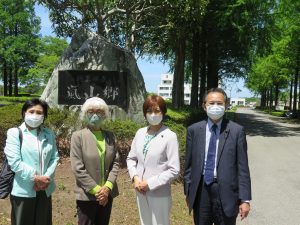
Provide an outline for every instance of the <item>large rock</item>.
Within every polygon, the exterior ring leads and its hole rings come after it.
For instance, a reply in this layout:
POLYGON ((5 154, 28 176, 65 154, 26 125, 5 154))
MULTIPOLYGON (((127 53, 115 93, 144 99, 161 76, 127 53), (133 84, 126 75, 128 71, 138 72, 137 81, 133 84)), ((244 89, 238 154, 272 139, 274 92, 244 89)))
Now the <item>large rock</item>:
MULTIPOLYGON (((126 72, 127 76, 127 108, 121 107, 117 105, 110 105, 110 115, 112 119, 130 119, 136 122, 140 123, 144 121, 142 110, 142 105, 144 101, 146 94, 145 84, 134 57, 132 53, 120 48, 109 42, 102 37, 96 34, 81 28, 73 37, 70 44, 62 56, 61 60, 54 70, 43 93, 41 98, 48 102, 50 107, 56 107, 61 108, 65 105, 58 105, 58 71, 63 70, 90 70, 113 71, 126 72)), ((71 108, 79 109, 79 107, 73 106, 71 108)))

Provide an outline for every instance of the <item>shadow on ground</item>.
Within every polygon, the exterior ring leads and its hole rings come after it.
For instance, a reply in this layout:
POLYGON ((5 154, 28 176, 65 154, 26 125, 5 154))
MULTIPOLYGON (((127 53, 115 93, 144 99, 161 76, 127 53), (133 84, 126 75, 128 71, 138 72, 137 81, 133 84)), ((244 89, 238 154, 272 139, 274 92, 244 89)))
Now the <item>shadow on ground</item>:
POLYGON ((268 117, 270 116, 260 113, 251 113, 250 111, 246 111, 241 113, 238 112, 236 115, 236 120, 240 125, 244 126, 247 135, 252 136, 276 137, 300 136, 300 125, 298 124, 294 125, 281 123, 271 120, 268 117))

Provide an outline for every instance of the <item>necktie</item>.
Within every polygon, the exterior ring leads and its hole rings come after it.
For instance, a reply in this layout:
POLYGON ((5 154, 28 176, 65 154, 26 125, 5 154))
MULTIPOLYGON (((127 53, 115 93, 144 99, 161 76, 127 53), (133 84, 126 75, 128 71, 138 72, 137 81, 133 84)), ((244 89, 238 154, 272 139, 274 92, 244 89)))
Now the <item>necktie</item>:
POLYGON ((208 150, 206 162, 206 165, 204 175, 204 180, 207 185, 211 184, 213 182, 214 178, 215 159, 216 155, 216 143, 217 139, 216 130, 217 126, 215 123, 212 127, 211 131, 211 135, 208 150))

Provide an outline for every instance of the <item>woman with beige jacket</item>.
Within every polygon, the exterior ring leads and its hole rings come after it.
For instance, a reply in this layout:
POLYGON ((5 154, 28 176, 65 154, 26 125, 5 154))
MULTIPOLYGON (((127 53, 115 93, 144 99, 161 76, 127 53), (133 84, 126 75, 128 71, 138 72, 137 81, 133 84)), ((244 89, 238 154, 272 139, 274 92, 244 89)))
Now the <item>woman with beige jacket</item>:
POLYGON ((148 96, 143 105, 143 113, 149 124, 149 126, 139 129, 136 134, 132 143, 130 152, 127 158, 127 165, 130 176, 134 184, 136 192, 138 209, 139 209, 140 219, 142 225, 170 225, 169 221, 171 205, 171 183, 179 174, 180 166, 179 159, 178 142, 176 134, 162 123, 163 116, 165 116, 167 110, 165 101, 162 97, 155 95, 148 96))
POLYGON ((78 223, 80 225, 94 224, 95 225, 108 225, 112 207, 113 198, 118 195, 118 190, 116 180, 119 168, 119 156, 116 150, 114 135, 110 132, 106 131, 102 129, 103 120, 108 117, 108 106, 101 98, 93 97, 86 100, 81 109, 81 118, 87 126, 81 130, 74 132, 71 139, 71 150, 70 154, 72 170, 75 176, 76 183, 75 188, 76 203, 77 207, 78 223))

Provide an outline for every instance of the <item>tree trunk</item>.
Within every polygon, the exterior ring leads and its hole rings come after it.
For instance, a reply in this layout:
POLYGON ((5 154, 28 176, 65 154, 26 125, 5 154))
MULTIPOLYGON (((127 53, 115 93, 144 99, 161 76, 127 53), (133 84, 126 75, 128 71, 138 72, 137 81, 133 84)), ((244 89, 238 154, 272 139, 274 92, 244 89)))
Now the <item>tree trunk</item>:
POLYGON ((270 92, 269 90, 270 96, 269 97, 270 101, 269 106, 269 110, 272 110, 273 106, 273 88, 270 88, 270 92))
POLYGON ((293 78, 291 78, 290 85, 290 93, 289 97, 290 95, 289 100, 289 110, 293 109, 292 108, 292 104, 293 92, 293 78))
MULTIPOLYGON (((101 1, 95 1, 95 11, 96 15, 99 15, 96 18, 97 34, 102 35, 100 36, 104 36, 106 32, 105 29, 104 22, 102 16, 103 2, 101 1)), ((109 37, 109 35, 106 36, 109 37)), ((84 14, 83 16, 85 16, 84 14)))
MULTIPOLYGON (((218 51, 219 47, 218 46, 219 42, 218 38, 217 21, 211 20, 216 16, 213 14, 207 17, 207 25, 206 29, 207 35, 207 90, 218 87, 218 74, 219 66, 218 59, 219 61, 218 55, 218 51)), ((211 7, 217 7, 217 1, 212 1, 211 3, 211 7)))
POLYGON ((9 67, 8 72, 8 86, 9 84, 8 88, 9 96, 12 96, 13 86, 13 82, 12 69, 13 68, 9 67))
POLYGON ((206 90, 207 72, 206 68, 207 52, 207 33, 206 28, 207 24, 206 23, 206 19, 204 18, 203 20, 201 34, 202 39, 200 49, 200 87, 199 102, 199 106, 202 106, 203 100, 206 90))
POLYGON ((279 89, 279 85, 277 82, 275 85, 275 108, 278 104, 279 96, 279 91, 280 93, 279 89))
MULTIPOLYGON (((207 65, 207 87, 208 91, 209 89, 218 87, 218 63, 216 59, 211 58, 212 56, 208 58, 207 65)), ((208 52, 211 51, 208 47, 208 52)))
POLYGON ((5 60, 4 59, 3 70, 3 79, 4 93, 3 92, 4 96, 6 96, 8 95, 8 79, 7 68, 7 64, 5 60))
POLYGON ((266 90, 266 107, 269 107, 270 105, 270 95, 269 90, 266 90))
POLYGON ((18 69, 15 65, 14 71, 14 75, 13 73, 14 77, 14 96, 16 96, 17 98, 18 94, 18 69))
POLYGON ((293 110, 292 108, 294 115, 296 114, 297 106, 297 90, 298 80, 299 68, 297 68, 295 69, 294 80, 294 88, 293 103, 293 110))
MULTIPOLYGON (((297 109, 300 110, 300 92, 299 90, 298 96, 297 100, 298 98, 298 105, 297 109)), ((298 71, 298 89, 300 86, 299 73, 299 68, 298 71)))
MULTIPOLYGON (((18 70, 16 65, 12 65, 10 69, 10 95, 11 97, 13 93, 12 93, 14 90, 14 96, 18 96, 18 70)), ((19 30, 18 32, 19 23, 20 22, 16 21, 14 31, 14 35, 15 37, 19 36, 19 30)), ((20 6, 20 2, 17 2, 16 5, 17 10, 20 10, 21 4, 20 6)))
POLYGON ((190 105, 195 108, 199 107, 198 106, 198 100, 199 80, 199 76, 200 56, 200 34, 199 30, 194 30, 193 37, 192 57, 192 79, 191 96, 191 100, 190 105))
POLYGON ((99 15, 96 19, 97 27, 97 31, 96 31, 98 35, 103 36, 105 36, 106 30, 105 32, 104 22, 101 16, 101 11, 102 10, 98 11, 99 15))
POLYGON ((172 98, 172 103, 173 107, 178 109, 178 108, 183 106, 184 104, 184 75, 185 55, 185 49, 186 45, 184 37, 180 37, 177 44, 177 48, 175 54, 175 62, 174 77, 173 81, 172 98))
POLYGON ((264 108, 266 107, 266 100, 267 96, 266 91, 262 91, 261 94, 261 107, 264 108))

